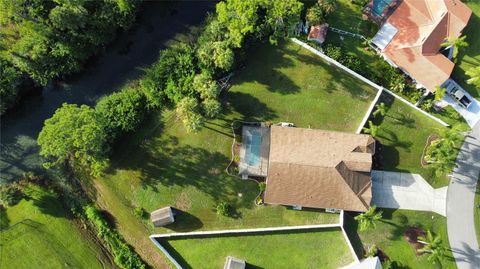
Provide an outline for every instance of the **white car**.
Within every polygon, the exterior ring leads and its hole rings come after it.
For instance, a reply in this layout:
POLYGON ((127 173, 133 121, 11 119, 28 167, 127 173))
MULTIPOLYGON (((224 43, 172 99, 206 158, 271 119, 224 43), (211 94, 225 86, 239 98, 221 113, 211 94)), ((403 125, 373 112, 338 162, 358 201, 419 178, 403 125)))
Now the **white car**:
POLYGON ((465 108, 468 108, 472 102, 472 101, 467 95, 465 91, 457 84, 453 81, 450 81, 446 86, 446 93, 454 99, 462 106, 465 108))

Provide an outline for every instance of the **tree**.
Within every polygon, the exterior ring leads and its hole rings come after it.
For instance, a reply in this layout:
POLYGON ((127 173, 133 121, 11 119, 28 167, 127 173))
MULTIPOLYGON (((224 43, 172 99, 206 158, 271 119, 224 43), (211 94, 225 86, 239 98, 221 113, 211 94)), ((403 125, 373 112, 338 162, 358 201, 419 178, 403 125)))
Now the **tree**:
POLYGON ((363 130, 364 132, 373 136, 374 137, 376 137, 379 129, 379 126, 375 125, 372 121, 368 121, 369 125, 369 127, 368 128, 364 127, 363 130))
POLYGON ((205 99, 202 103, 202 108, 204 115, 208 118, 214 118, 218 116, 218 115, 221 111, 221 106, 220 102, 215 99, 212 99, 208 98, 210 99, 205 99))
POLYGON ((379 114, 383 117, 386 115, 386 107, 384 103, 382 102, 377 105, 376 104, 376 109, 373 113, 374 118, 375 117, 379 114))
POLYGON ((453 47, 453 59, 456 59, 457 56, 460 48, 466 47, 469 45, 468 44, 465 40, 467 36, 465 35, 463 36, 456 37, 452 36, 448 37, 446 41, 440 45, 443 47, 447 47, 445 48, 453 47))
POLYGON ((440 86, 436 86, 435 96, 434 99, 435 101, 439 101, 442 100, 446 92, 446 88, 441 88, 440 86))
POLYGON ((68 104, 64 103, 55 113, 52 117, 46 120, 44 126, 40 132, 37 141, 40 147, 40 154, 50 160, 45 163, 46 168, 66 162, 70 165, 86 168, 90 171, 92 175, 97 176, 105 169, 108 163, 107 155, 108 149, 107 136, 96 112, 91 108, 85 105, 79 107, 74 104, 68 104))
POLYGON ((206 72, 201 72, 203 73, 198 74, 194 77, 193 84, 194 89, 199 93, 201 98, 203 99, 207 99, 209 98, 214 99, 218 97, 220 90, 220 89, 217 83, 213 80, 211 75, 210 74, 206 72))
POLYGON ((16 68, 8 62, 0 58, 0 114, 3 114, 15 101, 17 97, 17 91, 16 87, 19 82, 20 78, 20 74, 16 68))
POLYGON ((367 230, 372 227, 376 229, 376 222, 382 218, 382 211, 380 211, 376 212, 376 207, 377 206, 373 205, 364 213, 359 215, 354 218, 355 220, 359 221, 360 227, 360 231, 364 231, 367 230))
POLYGON ((426 150, 425 159, 434 166, 436 175, 439 176, 450 171, 454 164, 455 164, 457 152, 456 148, 461 140, 461 137, 456 127, 451 129, 447 129, 441 133, 440 138, 432 142, 426 150))
POLYGON ((474 67, 470 68, 466 73, 469 77, 470 75, 470 79, 467 80, 467 83, 474 85, 478 88, 480 89, 480 66, 476 66, 478 67, 474 67))
POLYGON ((290 32, 294 27, 300 20, 300 16, 303 9, 303 5, 300 1, 294 0, 284 0, 280 1, 274 0, 265 0, 262 8, 266 9, 266 14, 264 19, 263 17, 263 24, 259 28, 267 31, 262 34, 265 36, 270 35, 271 42, 276 43, 277 38, 282 37, 288 36, 290 32))
POLYGON ((317 2, 320 7, 325 15, 327 16, 335 11, 336 7, 336 0, 318 0, 317 2))
POLYGON ((312 25, 316 25, 320 24, 324 22, 325 18, 323 11, 319 5, 317 4, 315 4, 307 10, 306 17, 307 21, 312 25))
POLYGON ((425 245, 418 251, 429 254, 428 259, 431 262, 437 265, 441 265, 441 261, 442 261, 445 254, 445 248, 442 244, 442 240, 440 235, 434 236, 432 232, 428 229, 426 237, 420 236, 417 241, 425 245))
POLYGON ((230 40, 233 46, 238 48, 242 47, 242 44, 246 35, 254 32, 257 25, 260 1, 256 0, 229 0, 220 2, 216 6, 216 12, 218 20, 227 27, 229 34, 230 40))
POLYGON ((195 98, 191 97, 186 97, 178 101, 176 111, 179 116, 182 120, 187 132, 198 132, 203 125, 203 117, 199 113, 199 109, 198 102, 195 98))
POLYGON ((114 93, 103 98, 97 103, 95 110, 99 114, 103 124, 105 125, 105 129, 110 138, 114 139, 115 138, 122 133, 135 130, 143 120, 146 112, 146 98, 142 93, 135 89, 131 88, 127 88, 126 90, 114 93))

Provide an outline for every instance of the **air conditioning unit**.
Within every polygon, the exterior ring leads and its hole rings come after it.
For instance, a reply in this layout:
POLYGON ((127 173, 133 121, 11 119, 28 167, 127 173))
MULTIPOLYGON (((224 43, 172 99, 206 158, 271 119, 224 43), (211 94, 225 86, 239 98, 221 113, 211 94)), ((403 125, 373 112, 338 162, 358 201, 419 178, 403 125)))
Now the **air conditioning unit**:
POLYGON ((326 207, 325 212, 330 213, 340 213, 340 210, 339 209, 331 208, 327 208, 326 207))

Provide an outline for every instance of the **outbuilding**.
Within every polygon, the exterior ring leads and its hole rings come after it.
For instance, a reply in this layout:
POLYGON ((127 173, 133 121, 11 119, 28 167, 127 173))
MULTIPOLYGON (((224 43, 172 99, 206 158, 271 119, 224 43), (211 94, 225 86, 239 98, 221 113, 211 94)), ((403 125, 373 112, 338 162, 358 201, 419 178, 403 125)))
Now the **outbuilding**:
POLYGON ((227 256, 226 261, 224 267, 224 269, 245 269, 246 265, 246 264, 245 260, 238 259, 234 257, 230 256, 227 256))
POLYGON ((174 217, 173 212, 171 207, 163 207, 165 208, 158 209, 154 211, 150 214, 150 218, 153 223, 154 227, 159 227, 164 226, 170 224, 174 222, 174 217))

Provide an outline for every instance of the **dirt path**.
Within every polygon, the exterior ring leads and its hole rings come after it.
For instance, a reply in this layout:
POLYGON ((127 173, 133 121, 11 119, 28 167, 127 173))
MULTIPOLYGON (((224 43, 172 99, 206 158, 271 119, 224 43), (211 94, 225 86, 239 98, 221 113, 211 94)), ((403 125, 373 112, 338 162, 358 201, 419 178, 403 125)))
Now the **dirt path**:
POLYGON ((144 225, 133 216, 129 207, 122 203, 120 199, 101 179, 97 179, 94 183, 97 193, 97 203, 99 207, 107 211, 114 216, 118 230, 125 239, 141 257, 146 262, 153 268, 173 268, 166 258, 161 253, 150 240, 149 237, 150 233, 144 225))

